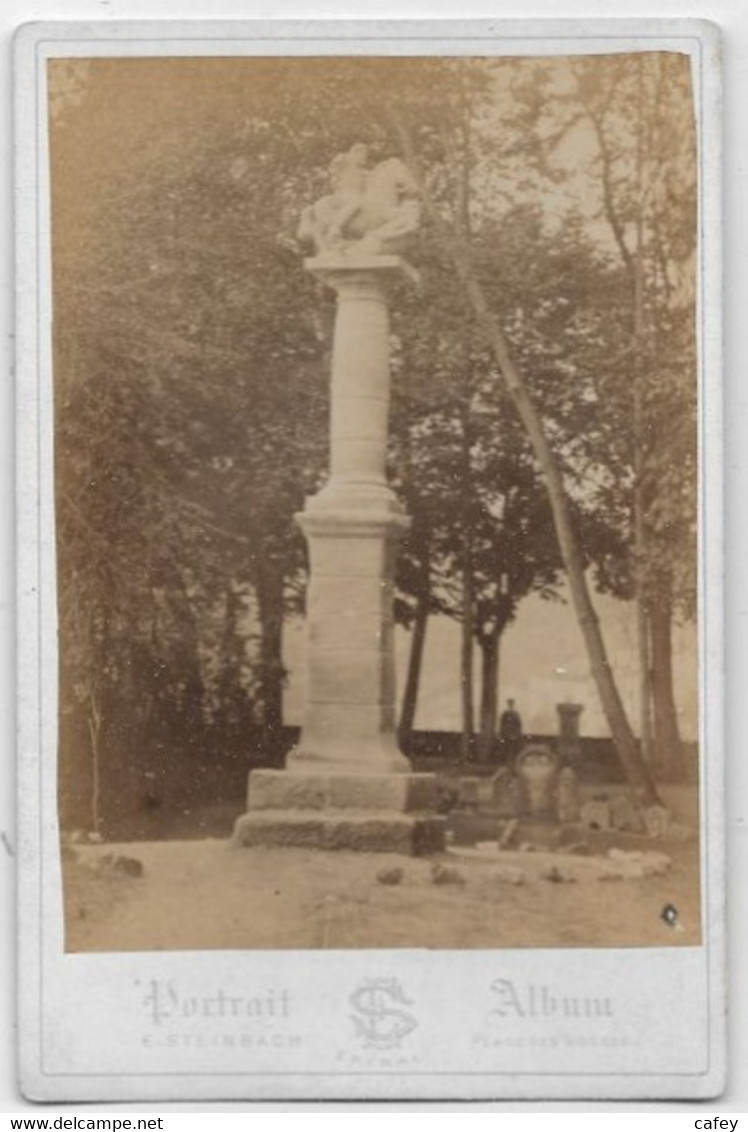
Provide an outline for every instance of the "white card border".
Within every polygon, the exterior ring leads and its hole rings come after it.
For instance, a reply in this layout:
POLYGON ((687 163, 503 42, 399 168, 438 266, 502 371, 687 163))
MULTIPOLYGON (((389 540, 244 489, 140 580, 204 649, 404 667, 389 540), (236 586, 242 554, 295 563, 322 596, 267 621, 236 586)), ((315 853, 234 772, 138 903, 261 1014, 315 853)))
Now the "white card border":
MULTIPOLYGON (((55 44, 52 54, 71 54, 72 40, 92 36, 104 53, 126 49, 125 36, 137 34, 159 42, 158 53, 215 54, 215 42, 205 52, 196 37, 217 34, 226 42, 226 53, 237 54, 236 37, 251 32, 253 40, 266 35, 276 54, 283 36, 310 29, 310 24, 172 22, 164 23, 50 24, 29 26, 17 36, 17 117, 18 409, 19 623, 19 747, 22 755, 19 776, 19 887, 26 889, 37 880, 37 827, 50 842, 55 839, 55 823, 49 808, 50 792, 54 803, 53 771, 46 767, 46 810, 37 812, 35 792, 40 769, 36 751, 54 744, 56 701, 54 654, 50 657, 48 628, 55 609, 54 580, 49 573, 52 523, 51 498, 38 487, 51 481, 51 426, 49 398, 36 399, 37 374, 42 371, 48 392, 50 368, 44 344, 38 350, 37 329, 49 315, 34 290, 43 279, 28 251, 31 246, 41 255, 43 222, 34 205, 45 200, 39 145, 31 146, 27 130, 30 105, 37 105, 36 125, 43 125, 44 105, 29 63, 50 36, 55 44), (44 728, 40 744, 34 733, 37 712, 44 728), (186 42, 175 35, 179 27, 190 30, 186 42), (27 518, 31 507, 37 519, 32 533, 27 518), (39 568, 38 554, 44 556, 45 570, 39 568), (43 679, 36 674, 43 659, 43 679)), ((664 1074, 628 1088, 618 1076, 593 1079, 578 1075, 568 1092, 565 1083, 528 1091, 516 1082, 506 1092, 491 1074, 480 1093, 455 1092, 455 1079, 441 1074, 438 1096, 679 1096, 714 1095, 719 1091, 724 1062, 723 1023, 724 934, 721 928, 724 889, 722 839, 724 820, 722 793, 722 652, 721 591, 716 592, 722 569, 721 475, 721 399, 718 385, 721 372, 719 321, 720 277, 718 238, 719 214, 719 77, 709 68, 701 88, 703 144, 700 172, 704 189, 701 219, 704 260, 701 321, 709 314, 709 334, 702 333, 702 358, 711 383, 702 407, 703 466, 708 474, 701 495, 703 575, 709 579, 709 595, 702 594, 702 745, 719 754, 705 769, 702 792, 704 844, 709 840, 703 920, 714 924, 707 933, 710 988, 709 1010, 713 1059, 708 1075, 683 1089, 684 1080, 664 1074)), ((505 22, 324 22, 325 36, 340 36, 340 53, 349 53, 351 37, 407 33, 435 48, 437 37, 446 36, 451 53, 458 30, 468 29, 465 51, 472 53, 491 36, 553 39, 579 35, 600 40, 615 31, 620 51, 651 44, 650 37, 667 40, 697 38, 703 50, 715 58, 720 50, 714 26, 697 21, 511 21, 505 22)), ((63 1099, 60 1090, 45 1094, 38 1056, 42 1025, 27 1005, 40 980, 34 953, 26 945, 43 916, 39 904, 24 899, 20 902, 22 1055, 26 1087, 31 1095, 63 1099)), ((160 1087, 120 1092, 116 1080, 107 1080, 99 1089, 70 1090, 70 1099, 170 1097, 160 1087)), ((299 1076, 300 1096, 372 1096, 371 1087, 359 1092, 335 1092, 308 1091, 299 1076)), ((272 1090, 251 1092, 253 1098, 278 1095, 272 1090)), ((471 952, 453 953, 456 962, 467 960, 471 952)), ((190 1095, 217 1096, 215 1088, 190 1095)), ((56 868, 56 861, 47 859, 44 868, 56 868)), ((426 1096, 419 1087, 408 1096, 426 1096)), ((246 1087, 231 1096, 247 1096, 246 1087)), ((566 952, 581 959, 585 952, 566 952)))

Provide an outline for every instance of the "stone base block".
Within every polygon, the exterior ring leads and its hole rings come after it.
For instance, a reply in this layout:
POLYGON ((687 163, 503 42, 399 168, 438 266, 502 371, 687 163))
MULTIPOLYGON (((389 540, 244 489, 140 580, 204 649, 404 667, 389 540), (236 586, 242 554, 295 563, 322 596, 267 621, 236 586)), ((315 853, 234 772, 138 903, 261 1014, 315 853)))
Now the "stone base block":
POLYGON ((372 811, 340 814, 325 814, 292 810, 253 810, 238 819, 234 832, 235 845, 363 852, 387 852, 413 856, 422 856, 443 850, 445 843, 445 820, 434 816, 372 811))
POLYGON ((314 773, 296 773, 291 771, 255 770, 249 776, 248 811, 287 810, 326 811, 347 810, 411 813, 435 810, 437 801, 436 778, 433 774, 401 773, 361 774, 320 772, 314 773))

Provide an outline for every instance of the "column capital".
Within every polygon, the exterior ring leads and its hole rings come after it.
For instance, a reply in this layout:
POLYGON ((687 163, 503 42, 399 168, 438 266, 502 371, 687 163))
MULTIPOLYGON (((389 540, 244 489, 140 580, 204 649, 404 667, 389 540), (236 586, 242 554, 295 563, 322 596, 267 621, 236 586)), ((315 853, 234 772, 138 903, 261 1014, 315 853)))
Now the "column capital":
POLYGON ((402 256, 336 252, 304 259, 304 267, 328 286, 340 293, 350 290, 356 291, 363 287, 372 287, 380 292, 393 285, 401 278, 406 278, 414 283, 418 282, 418 273, 402 256))
POLYGON ((556 704, 556 708, 559 715, 566 716, 572 716, 581 714, 584 709, 584 705, 583 704, 567 701, 556 704))

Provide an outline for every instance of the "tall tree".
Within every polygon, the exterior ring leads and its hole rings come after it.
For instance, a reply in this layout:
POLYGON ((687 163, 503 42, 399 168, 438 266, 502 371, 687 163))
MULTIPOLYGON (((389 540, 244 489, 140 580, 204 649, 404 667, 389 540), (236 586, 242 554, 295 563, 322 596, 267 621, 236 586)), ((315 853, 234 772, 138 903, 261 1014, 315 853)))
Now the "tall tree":
MULTIPOLYGON (((582 61, 575 66, 575 95, 593 129, 597 147, 597 171, 600 178, 602 209, 629 282, 631 401, 631 504, 634 544, 630 567, 637 597, 641 671, 642 735, 660 772, 672 777, 682 771, 682 752, 673 687, 672 624, 675 613, 688 616, 692 609, 695 534, 696 404, 693 269, 696 234, 695 138, 688 61, 679 56, 654 53, 623 61, 603 74, 582 61), (650 740, 650 702, 654 710, 654 733, 650 740)), ((620 406, 621 391, 608 387, 606 402, 620 406)))
MULTIPOLYGON (((561 556, 567 576, 574 606, 590 659, 591 668, 618 753, 635 797, 640 804, 650 805, 659 801, 652 776, 641 756, 616 685, 585 575, 585 565, 576 534, 564 480, 542 419, 488 299, 474 257, 469 235, 460 224, 459 210, 446 217, 418 155, 413 127, 404 113, 393 109, 393 118, 405 158, 418 185, 429 217, 459 280, 481 331, 490 349, 508 396, 526 431, 545 481, 561 556)), ((440 127, 443 137, 451 123, 445 113, 440 127)))
POLYGON ((297 583, 304 569, 304 546, 292 518, 322 473, 327 392, 318 327, 311 315, 314 286, 299 269, 295 251, 278 237, 287 229, 288 198, 276 187, 300 172, 294 142, 266 129, 272 108, 256 99, 257 118, 247 120, 241 96, 262 85, 254 71, 231 91, 188 111, 176 96, 187 75, 163 84, 164 104, 120 123, 114 91, 133 109, 140 87, 141 68, 134 63, 128 75, 104 60, 87 68, 83 94, 57 123, 53 144, 55 179, 56 406, 58 437, 58 500, 64 687, 79 687, 84 669, 96 677, 96 698, 84 697, 112 751, 116 731, 125 760, 128 747, 176 759, 187 743, 204 759, 204 723, 228 708, 205 683, 217 680, 215 623, 227 591, 250 587, 256 598, 246 610, 259 619, 260 646, 253 657, 249 640, 244 653, 255 670, 254 709, 269 741, 276 740, 282 714, 281 628, 286 609, 299 607, 297 583), (80 164, 87 194, 81 193, 75 158, 87 126, 89 143, 110 133, 118 140, 97 175, 92 161, 80 164), (137 719, 149 730, 147 736, 132 733, 137 719), (298 418, 286 412, 290 396, 299 408, 298 418), (101 684, 109 681, 109 694, 102 708, 101 684))
MULTIPOLYGON (((521 600, 532 592, 552 597, 561 563, 543 481, 529 443, 508 399, 501 391, 494 362, 448 266, 435 255, 421 258, 421 293, 399 308, 393 433, 401 469, 397 475, 421 533, 426 515, 432 567, 429 577, 433 607, 461 622, 465 640, 465 545, 470 545, 469 640, 471 655, 477 644, 481 660, 479 755, 488 759, 495 738, 499 643, 521 600), (465 352, 465 324, 470 328, 470 350, 465 352)), ((580 469, 578 433, 586 431, 590 410, 582 381, 577 388, 575 357, 599 336, 580 303, 607 279, 606 269, 574 226, 549 234, 535 208, 517 207, 499 221, 475 222, 479 257, 493 305, 508 327, 514 348, 532 376, 569 474, 580 469)), ((584 520, 585 556, 599 549, 603 532, 584 520)), ((412 568, 406 580, 416 587, 421 574, 412 568)), ((580 501, 573 503, 577 526, 583 515, 580 501)))

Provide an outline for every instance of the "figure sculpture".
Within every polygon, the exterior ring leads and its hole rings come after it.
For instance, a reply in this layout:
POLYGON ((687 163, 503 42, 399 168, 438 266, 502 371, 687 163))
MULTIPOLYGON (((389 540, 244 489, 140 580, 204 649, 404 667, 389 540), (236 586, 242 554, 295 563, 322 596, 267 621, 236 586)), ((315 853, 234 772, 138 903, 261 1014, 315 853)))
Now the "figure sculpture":
POLYGON ((558 758, 550 748, 544 744, 534 743, 523 748, 515 761, 515 771, 522 787, 524 798, 523 810, 528 816, 537 817, 553 814, 556 808, 554 804, 554 791, 558 774, 558 758))
POLYGON ((366 145, 357 142, 349 151, 337 155, 331 163, 329 172, 332 192, 302 211, 298 233, 299 240, 312 240, 318 256, 356 253, 374 255, 401 253, 419 226, 420 210, 415 184, 405 164, 398 158, 390 158, 368 169, 368 150, 366 145))

